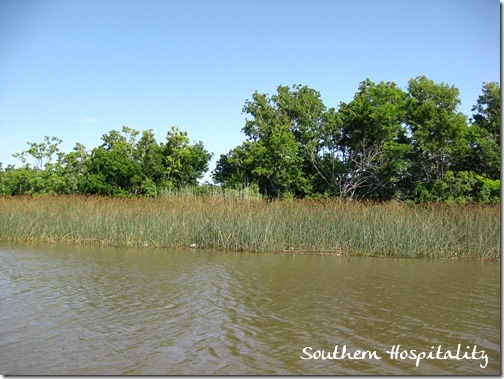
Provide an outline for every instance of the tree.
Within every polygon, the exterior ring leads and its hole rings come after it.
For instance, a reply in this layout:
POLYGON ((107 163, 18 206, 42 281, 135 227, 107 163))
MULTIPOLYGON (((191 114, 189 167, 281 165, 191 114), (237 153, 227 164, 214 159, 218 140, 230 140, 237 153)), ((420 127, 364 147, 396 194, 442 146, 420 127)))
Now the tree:
POLYGON ((35 143, 27 142, 30 147, 28 150, 18 153, 13 154, 13 157, 18 158, 23 164, 26 163, 27 156, 31 156, 35 162, 33 168, 39 171, 44 169, 49 165, 51 165, 53 160, 55 156, 59 151, 59 145, 63 142, 59 138, 53 137, 45 136, 43 142, 39 143, 35 143))
POLYGON ((483 94, 479 96, 477 103, 472 109, 474 112, 469 130, 469 140, 470 150, 462 164, 467 168, 494 181, 500 179, 500 141, 501 135, 500 131, 501 127, 500 119, 501 111, 500 103, 501 99, 500 92, 500 86, 497 82, 483 83, 483 94))
POLYGON ((339 193, 338 181, 341 174, 344 170, 341 160, 341 152, 340 148, 341 136, 341 121, 339 115, 334 108, 328 108, 322 115, 318 124, 312 129, 311 138, 302 146, 303 160, 303 171, 309 180, 311 188, 311 192, 310 196, 317 197, 324 197, 336 195, 339 193))
POLYGON ((213 174, 214 180, 225 185, 245 185, 250 182, 257 183, 262 194, 271 198, 295 196, 304 196, 313 192, 312 181, 315 171, 312 161, 319 148, 318 130, 324 120, 325 107, 318 92, 306 86, 295 85, 290 88, 286 86, 277 86, 277 94, 270 96, 254 92, 251 100, 246 100, 242 112, 250 116, 242 130, 247 138, 244 144, 226 155, 222 155, 213 174))
POLYGON ((58 173, 59 168, 59 161, 64 154, 59 151, 59 146, 63 141, 55 137, 45 136, 43 142, 37 143, 27 142, 30 148, 22 152, 13 154, 13 157, 17 158, 25 165, 17 170, 10 168, 5 174, 9 181, 10 193, 15 194, 54 193, 60 193, 63 191, 64 183, 58 173), (27 163, 28 157, 33 159, 33 164, 27 163))
POLYGON ((253 166, 251 172, 262 193, 270 198, 291 196, 309 191, 309 184, 302 170, 303 162, 299 145, 297 138, 302 138, 304 126, 297 116, 295 100, 301 98, 298 94, 304 87, 294 86, 292 93, 288 87, 278 86, 276 95, 269 97, 264 94, 254 93, 251 100, 247 100, 242 111, 253 118, 247 120, 243 130, 251 143, 248 150, 253 159, 253 166))
POLYGON ((82 192, 82 188, 83 182, 87 174, 88 160, 90 156, 84 145, 77 142, 72 152, 62 155, 59 162, 59 174, 64 179, 65 183, 62 193, 69 194, 74 194, 82 192))
POLYGON ((483 83, 483 94, 478 97, 477 103, 471 110, 478 112, 473 115, 473 124, 488 131, 494 141, 498 142, 500 145, 501 125, 501 103, 500 86, 498 82, 490 82, 486 83, 483 83))
POLYGON ((172 126, 168 132, 166 138, 166 143, 161 146, 161 154, 163 158, 164 172, 164 180, 169 187, 175 187, 179 188, 184 186, 197 184, 197 180, 202 178, 204 173, 208 170, 208 163, 213 155, 205 149, 201 141, 191 145, 186 132, 181 131, 178 127, 172 126))
POLYGON ((20 168, 16 168, 12 165, 8 165, 5 170, 1 174, 1 190, 3 195, 30 195, 44 191, 44 184, 40 172, 26 165, 20 168))
POLYGON ((264 94, 254 93, 251 100, 246 101, 243 112, 253 117, 247 120, 243 130, 247 137, 246 143, 221 157, 214 173, 214 180, 225 185, 231 184, 235 185, 241 181, 258 183, 262 194, 274 197, 282 197, 289 193, 298 196, 319 196, 336 195, 341 198, 366 197, 388 199, 394 196, 407 170, 409 146, 404 127, 407 94, 392 83, 381 83, 377 85, 369 80, 361 83, 353 101, 347 104, 341 103, 338 111, 324 105, 318 92, 305 86, 296 85, 291 88, 283 86, 277 87, 277 94, 269 97, 264 94))
POLYGON ((334 140, 335 144, 339 145, 339 154, 342 164, 339 169, 338 175, 333 176, 333 180, 337 180, 341 198, 373 198, 383 200, 391 199, 396 196, 409 165, 407 155, 410 150, 409 142, 404 125, 406 114, 406 107, 407 94, 391 82, 381 82, 377 84, 368 79, 360 83, 358 91, 350 103, 341 103, 338 111, 341 128, 339 139, 334 140))
POLYGON ((217 183, 221 183, 224 188, 239 189, 249 186, 250 184, 254 182, 254 177, 252 174, 252 170, 254 166, 254 158, 250 150, 254 142, 246 141, 241 145, 236 147, 226 154, 222 154, 217 162, 216 167, 212 174, 213 180, 217 183))
POLYGON ((163 185, 164 168, 163 163, 163 157, 161 147, 157 142, 154 136, 152 129, 142 132, 142 136, 136 145, 135 158, 140 163, 140 175, 141 179, 140 186, 140 195, 156 196, 163 185))
POLYGON ((423 75, 409 81, 408 91, 409 97, 407 108, 407 126, 412 139, 412 154, 411 159, 413 163, 410 169, 411 185, 411 190, 418 194, 431 191, 435 182, 442 179, 447 172, 456 169, 467 144, 467 127, 466 116, 456 110, 460 102, 458 88, 443 83, 437 84, 423 75))
POLYGON ((139 132, 124 125, 122 131, 123 135, 116 131, 112 131, 102 136, 103 144, 97 148, 93 149, 90 159, 87 162, 87 175, 83 183, 83 191, 87 193, 106 195, 125 195, 129 194, 138 195, 140 191, 141 175, 140 177, 141 167, 139 162, 135 160, 136 136, 139 132))
MULTIPOLYGON (((325 106, 318 91, 302 85, 278 86, 274 95, 254 92, 250 100, 246 100, 242 110, 246 117, 244 128, 245 142, 220 156, 212 177, 230 194, 247 187, 269 199, 295 197, 337 197, 341 199, 368 199, 384 201, 394 199, 413 199, 418 201, 495 202, 500 200, 500 85, 496 82, 483 83, 482 93, 478 98, 470 121, 457 109, 460 102, 458 88, 444 83, 435 83, 422 75, 409 81, 406 92, 392 82, 375 83, 369 79, 362 81, 350 103, 340 102, 338 109, 325 106)), ((113 130, 102 136, 102 144, 89 152, 79 142, 68 155, 59 151, 60 139, 46 136, 41 144, 28 142, 29 149, 13 155, 23 163, 21 168, 0 166, 0 194, 21 195, 43 193, 66 194, 80 193, 116 196, 156 196, 168 189, 196 185, 206 171, 212 156, 200 141, 191 144, 187 133, 174 126, 169 129, 164 142, 158 143, 151 129, 141 132, 124 125, 120 132, 113 130)), ((201 193, 208 191, 208 185, 201 193)))
POLYGON ((140 140, 136 139, 140 133, 134 129, 124 126, 121 132, 113 130, 102 136, 103 144, 92 150, 91 155, 84 160, 84 166, 77 165, 75 153, 67 163, 82 170, 85 174, 79 184, 80 191, 91 194, 114 195, 145 195, 154 196, 167 187, 181 187, 187 185, 197 185, 197 179, 201 178, 207 169, 211 154, 207 152, 201 142, 191 145, 186 133, 173 126, 168 133, 165 144, 158 144, 151 130, 143 131, 140 140))

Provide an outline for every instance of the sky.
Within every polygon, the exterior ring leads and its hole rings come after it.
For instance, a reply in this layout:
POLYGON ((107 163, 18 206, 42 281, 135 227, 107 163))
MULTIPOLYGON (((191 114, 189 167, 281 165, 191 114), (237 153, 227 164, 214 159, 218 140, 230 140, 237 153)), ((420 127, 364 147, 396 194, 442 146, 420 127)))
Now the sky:
POLYGON ((500 81, 500 4, 498 0, 143 0, 1 0, 0 5, 0 160, 4 168, 9 164, 21 165, 11 154, 28 149, 26 142, 42 142, 46 135, 64 140, 59 149, 68 154, 78 141, 90 150, 100 145, 102 135, 126 125, 140 131, 152 129, 158 142, 163 142, 172 124, 188 133, 191 142, 202 141, 206 149, 214 154, 205 180, 210 180, 210 174, 221 154, 225 154, 246 140, 242 130, 246 118, 241 109, 255 91, 273 95, 279 85, 303 84, 319 91, 326 107, 338 107, 339 103, 351 101, 362 81, 368 78, 375 82, 392 81, 405 90, 410 79, 423 75, 438 83, 444 82, 459 89, 461 102, 460 111, 470 117, 472 108, 481 94, 483 82, 500 81))

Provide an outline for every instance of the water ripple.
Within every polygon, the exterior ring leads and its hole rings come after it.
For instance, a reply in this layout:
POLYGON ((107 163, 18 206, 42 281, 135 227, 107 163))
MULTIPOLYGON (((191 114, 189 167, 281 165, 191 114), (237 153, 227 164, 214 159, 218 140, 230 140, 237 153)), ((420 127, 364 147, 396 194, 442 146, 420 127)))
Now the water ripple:
POLYGON ((431 261, 389 260, 267 254, 246 254, 178 251, 66 248, 5 248, 0 248, 0 307, 0 366, 4 374, 37 375, 205 375, 291 375, 295 374, 340 375, 399 375, 498 374, 500 370, 500 277, 498 265, 456 261, 431 261), (306 360, 299 359, 305 346, 332 351, 335 345, 378 352, 382 356, 393 345, 429 350, 432 345, 454 346, 458 343, 478 346, 487 350, 490 357, 489 367, 481 369, 476 361, 424 361, 417 369, 413 362, 387 359, 358 361, 306 360))

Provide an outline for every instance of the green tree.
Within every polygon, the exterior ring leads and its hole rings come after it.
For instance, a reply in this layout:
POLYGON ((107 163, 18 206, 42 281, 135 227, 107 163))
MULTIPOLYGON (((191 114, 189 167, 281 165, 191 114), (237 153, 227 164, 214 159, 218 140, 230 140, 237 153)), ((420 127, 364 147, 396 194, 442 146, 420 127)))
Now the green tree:
POLYGON ((287 102, 285 98, 289 95, 289 89, 280 85, 277 89, 278 94, 270 97, 264 94, 254 93, 251 100, 247 100, 242 111, 253 118, 246 120, 243 131, 251 143, 248 150, 252 158, 253 166, 251 172, 262 193, 271 198, 289 196, 308 190, 308 183, 302 171, 302 161, 297 140, 292 127, 297 126, 285 106, 287 102))
POLYGON ((11 168, 6 175, 9 179, 12 194, 58 193, 63 192, 64 182, 58 174, 59 166, 59 161, 64 154, 59 151, 59 146, 63 141, 55 137, 45 136, 43 142, 37 143, 27 142, 29 148, 23 152, 13 154, 13 157, 17 158, 24 164, 22 168, 18 169, 11 168), (33 163, 27 161, 31 156, 33 163))
POLYGON ((112 131, 102 136, 103 144, 92 150, 91 156, 87 161, 87 174, 82 184, 82 188, 84 192, 93 194, 110 195, 138 195, 140 191, 141 175, 141 167, 139 162, 135 160, 136 138, 139 132, 124 125, 122 131, 123 135, 116 131, 112 131))
POLYGON ((222 184, 224 188, 237 189, 241 189, 248 186, 254 182, 254 177, 252 174, 252 170, 254 166, 254 158, 250 151, 254 142, 246 141, 241 145, 236 147, 226 154, 222 154, 217 162, 216 167, 212 174, 213 180, 217 183, 222 184))
POLYGON ((27 156, 31 156, 34 161, 33 167, 37 170, 42 170, 48 166, 52 164, 54 159, 57 155, 59 151, 59 145, 63 142, 59 138, 53 137, 45 136, 43 142, 39 143, 26 142, 31 147, 25 151, 18 153, 13 154, 13 157, 18 158, 24 165, 26 162, 27 156))
POLYGON ((335 108, 329 108, 323 114, 320 123, 316 129, 313 138, 305 146, 305 153, 308 158, 309 163, 306 170, 310 175, 312 186, 312 196, 319 197, 336 196, 340 196, 340 181, 346 170, 342 160, 342 148, 341 144, 342 130, 342 124, 340 115, 335 108))
POLYGON ((198 142, 191 145, 188 137, 187 132, 181 131, 178 127, 172 126, 168 132, 166 138, 166 143, 161 146, 161 154, 163 158, 164 172, 164 179, 166 184, 170 187, 176 187, 178 188, 189 185, 197 185, 197 180, 202 178, 204 174, 208 169, 208 163, 213 155, 204 148, 203 142, 198 142))
POLYGON ((158 195, 160 189, 163 185, 164 169, 163 162, 163 158, 161 146, 157 143, 152 130, 142 131, 142 136, 138 142, 136 147, 135 156, 140 165, 140 174, 141 178, 140 189, 140 193, 144 195, 153 196, 158 195))
POLYGON ((409 95, 407 110, 407 123, 412 140, 412 165, 410 171, 411 182, 410 187, 415 197, 419 196, 425 198, 425 193, 430 193, 435 182, 443 179, 446 173, 456 168, 467 145, 467 121, 466 116, 456 110, 460 102, 458 88, 443 83, 437 84, 423 75, 409 81, 408 91, 409 95))
POLYGON ((408 154, 410 150, 409 140, 406 135, 404 124, 406 117, 406 106, 407 94, 394 83, 388 82, 381 82, 377 84, 368 79, 360 83, 358 91, 350 103, 341 103, 338 112, 341 125, 340 139, 335 141, 339 146, 340 156, 343 169, 337 177, 341 198, 373 198, 383 200, 394 198, 399 190, 401 182, 405 176, 409 165, 408 154))
POLYGON ((497 82, 490 82, 486 83, 483 83, 482 95, 479 96, 477 103, 471 110, 476 112, 473 116, 473 124, 488 131, 494 140, 500 142, 501 128, 501 103, 500 84, 497 82))
POLYGON ((500 121, 501 109, 500 104, 501 100, 500 91, 500 86, 497 82, 483 83, 483 93, 479 97, 476 104, 472 109, 474 112, 469 130, 469 141, 470 147, 463 164, 466 168, 471 170, 480 175, 483 175, 492 180, 496 180, 500 179, 500 151, 501 125, 500 121))
POLYGON ((275 95, 270 96, 254 92, 251 100, 247 100, 242 111, 249 116, 242 130, 245 134, 247 139, 241 146, 234 149, 226 155, 222 155, 213 174, 214 180, 225 185, 242 186, 251 183, 257 183, 261 193, 271 198, 297 196, 304 196, 313 192, 313 179, 317 175, 314 161, 320 148, 319 130, 324 122, 325 107, 318 92, 306 86, 295 85, 290 88, 286 86, 279 86, 275 95))
POLYGON ((44 190, 44 184, 40 172, 25 164, 23 167, 17 168, 12 165, 8 165, 2 173, 1 171, 1 187, 2 195, 32 195, 40 192, 44 190))
POLYGON ((61 156, 59 162, 59 168, 58 173, 64 181, 64 185, 61 193, 70 194, 75 194, 83 192, 82 186, 87 174, 88 160, 90 157, 90 153, 86 150, 85 146, 79 143, 77 143, 70 153, 61 156))

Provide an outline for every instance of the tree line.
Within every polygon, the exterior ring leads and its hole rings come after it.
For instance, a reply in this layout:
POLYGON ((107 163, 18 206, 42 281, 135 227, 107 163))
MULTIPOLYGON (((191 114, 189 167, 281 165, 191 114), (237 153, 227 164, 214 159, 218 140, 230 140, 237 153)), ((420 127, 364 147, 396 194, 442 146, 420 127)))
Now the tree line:
POLYGON ((13 154, 24 164, 20 169, 11 165, 0 172, 0 189, 4 195, 19 195, 48 193, 53 194, 82 194, 116 196, 157 196, 170 189, 197 185, 199 180, 208 169, 208 163, 212 155, 204 147, 202 142, 190 144, 187 133, 176 127, 171 127, 166 136, 166 142, 157 143, 152 130, 143 131, 139 138, 140 132, 124 125, 121 132, 113 130, 102 136, 103 144, 89 152, 82 144, 77 143, 72 152, 66 154, 58 150, 62 141, 55 137, 45 137, 42 143, 28 143, 29 149, 20 153, 13 154))
MULTIPOLYGON (((392 82, 376 83, 368 79, 360 83, 352 101, 340 103, 338 107, 326 107, 318 91, 304 85, 278 86, 276 94, 270 95, 256 92, 245 103, 242 112, 248 116, 242 130, 246 137, 244 142, 219 158, 212 176, 214 183, 225 191, 253 188, 266 198, 329 198, 386 201, 391 200, 479 202, 495 202, 500 200, 500 85, 496 82, 483 83, 482 92, 472 109, 473 115, 469 118, 457 110, 460 103, 459 92, 456 87, 420 76, 410 80, 405 91, 392 82)), ((83 145, 77 144, 72 152, 65 154, 59 151, 60 139, 46 137, 42 143, 29 143, 29 150, 14 155, 24 164, 19 169, 11 165, 0 171, 1 192, 5 195, 16 195, 41 193, 152 196, 160 195, 168 189, 196 186, 207 170, 211 155, 201 142, 191 144, 186 133, 174 126, 168 131, 165 142, 158 143, 150 129, 141 133, 125 125, 121 132, 112 131, 102 137, 103 144, 89 152, 83 145)))
POLYGON ((394 199, 428 201, 444 200, 471 201, 498 201, 500 197, 500 86, 497 82, 484 83, 482 92, 473 108, 474 115, 469 119, 457 110, 460 101, 458 88, 442 83, 438 84, 422 76, 410 80, 406 91, 391 82, 375 83, 369 79, 361 82, 353 100, 347 103, 341 102, 337 109, 326 107, 321 99, 320 93, 306 86, 278 86, 276 94, 270 96, 256 92, 245 104, 243 112, 249 116, 243 129, 247 138, 241 145, 220 157, 212 178, 224 186, 239 186, 245 183, 256 183, 261 193, 269 197, 335 197, 341 199, 367 199, 381 201, 394 199))

